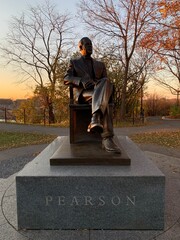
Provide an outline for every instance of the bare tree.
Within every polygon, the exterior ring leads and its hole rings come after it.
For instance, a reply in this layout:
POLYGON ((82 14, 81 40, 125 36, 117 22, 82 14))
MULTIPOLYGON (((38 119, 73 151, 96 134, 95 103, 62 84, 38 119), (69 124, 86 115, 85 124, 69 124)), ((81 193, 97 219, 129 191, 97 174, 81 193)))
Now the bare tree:
POLYGON ((86 25, 95 31, 96 35, 99 35, 102 39, 104 45, 106 43, 114 45, 114 49, 119 53, 119 59, 121 62, 124 69, 124 74, 122 90, 121 105, 121 117, 123 118, 125 114, 126 99, 126 95, 128 82, 131 76, 130 69, 132 68, 131 63, 135 50, 138 45, 139 40, 145 33, 151 29, 150 22, 152 22, 153 17, 156 5, 152 1, 148 0, 147 1, 141 0, 117 0, 119 1, 111 0, 92 0, 88 1, 84 0, 81 0, 79 7, 81 11, 81 15, 86 25))
POLYGON ((0 47, 3 52, 3 56, 7 61, 8 64, 12 64, 22 75, 21 82, 31 79, 35 82, 36 86, 44 92, 46 92, 46 104, 49 110, 49 121, 54 123, 53 102, 57 80, 57 71, 66 57, 66 54, 69 46, 72 29, 69 25, 70 19, 69 14, 59 14, 54 5, 50 4, 47 0, 44 5, 38 5, 34 7, 30 6, 27 12, 23 12, 20 17, 13 17, 10 23, 10 28, 4 45, 0 47))

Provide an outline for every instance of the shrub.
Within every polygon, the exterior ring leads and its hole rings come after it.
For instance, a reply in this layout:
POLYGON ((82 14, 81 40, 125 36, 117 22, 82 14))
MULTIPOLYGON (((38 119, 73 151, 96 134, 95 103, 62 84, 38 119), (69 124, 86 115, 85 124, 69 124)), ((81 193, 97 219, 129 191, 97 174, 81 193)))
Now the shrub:
POLYGON ((180 116, 180 106, 176 105, 172 105, 174 106, 171 106, 170 111, 170 116, 174 117, 175 118, 179 118, 180 116))

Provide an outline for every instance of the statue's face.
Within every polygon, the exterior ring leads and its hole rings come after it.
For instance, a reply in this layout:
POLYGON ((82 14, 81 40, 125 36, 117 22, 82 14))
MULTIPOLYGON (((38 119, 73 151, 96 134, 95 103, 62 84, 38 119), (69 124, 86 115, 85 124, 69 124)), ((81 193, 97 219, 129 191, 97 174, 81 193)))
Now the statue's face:
POLYGON ((90 56, 91 55, 93 50, 92 43, 90 39, 87 38, 83 40, 80 51, 83 56, 90 56))

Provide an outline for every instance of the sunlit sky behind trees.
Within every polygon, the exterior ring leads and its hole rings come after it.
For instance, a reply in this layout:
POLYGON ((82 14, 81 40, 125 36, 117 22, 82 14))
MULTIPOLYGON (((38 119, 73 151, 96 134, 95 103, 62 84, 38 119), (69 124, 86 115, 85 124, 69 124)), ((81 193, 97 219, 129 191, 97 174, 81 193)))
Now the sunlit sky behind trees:
MULTIPOLYGON (((4 62, 0 58, 0 98, 10 98, 14 99, 21 98, 26 98, 31 96, 34 89, 30 87, 30 83, 26 83, 22 84, 19 83, 20 79, 18 72, 13 72, 13 68, 9 66, 5 67, 1 64, 4 62)), ((33 6, 44 3, 45 0, 19 0, 15 1, 11 0, 1 0, 0 3, 0 41, 5 38, 8 31, 8 24, 12 16, 19 16, 22 12, 26 12, 29 5, 33 6)), ((67 12, 75 15, 77 10, 77 6, 78 0, 53 0, 52 2, 57 6, 57 10, 61 13, 67 12)), ((157 93, 159 96, 169 98, 175 98, 169 91, 159 87, 158 85, 153 83, 151 80, 146 91, 146 92, 151 93, 157 93)), ((79 39, 84 36, 88 36, 87 32, 83 31, 82 27, 77 22, 77 34, 79 31, 79 39)))
MULTIPOLYGON (((10 66, 6 67, 4 67, 2 59, 1 58, 0 64, 1 62, 0 69, 0 98, 11 98, 15 99, 20 98, 26 98, 31 96, 34 89, 32 89, 30 84, 29 83, 19 84, 20 78, 18 75, 19 73, 12 71, 14 70, 10 66)), ((31 6, 36 6, 37 4, 41 4, 45 2, 45 0, 19 0, 15 1, 11 0, 1 0, 0 3, 0 40, 4 39, 5 38, 8 31, 9 21, 11 20, 12 16, 17 16, 21 15, 21 12, 25 12, 28 8, 29 4, 31 6)), ((52 2, 57 6, 57 10, 61 13, 65 11, 73 15, 77 14, 76 13, 76 5, 78 2, 78 0, 53 0, 52 2)))

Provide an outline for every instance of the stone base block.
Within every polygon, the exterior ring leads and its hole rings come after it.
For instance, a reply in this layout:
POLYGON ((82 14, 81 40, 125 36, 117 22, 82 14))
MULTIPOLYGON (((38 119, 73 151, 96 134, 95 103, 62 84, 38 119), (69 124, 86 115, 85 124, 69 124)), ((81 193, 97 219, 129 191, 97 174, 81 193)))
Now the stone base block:
POLYGON ((49 160, 54 153, 64 141, 64 137, 59 137, 54 141, 20 172, 16 178, 18 227, 20 229, 138 229, 163 229, 164 225, 164 200, 165 178, 164 176, 128 137, 119 137, 120 144, 131 159, 131 166, 100 165, 96 166, 51 166, 49 160))

